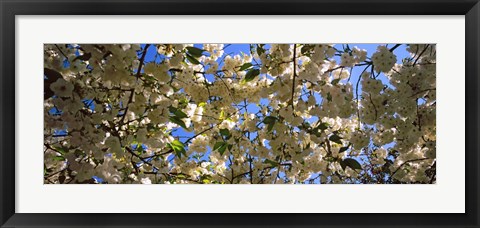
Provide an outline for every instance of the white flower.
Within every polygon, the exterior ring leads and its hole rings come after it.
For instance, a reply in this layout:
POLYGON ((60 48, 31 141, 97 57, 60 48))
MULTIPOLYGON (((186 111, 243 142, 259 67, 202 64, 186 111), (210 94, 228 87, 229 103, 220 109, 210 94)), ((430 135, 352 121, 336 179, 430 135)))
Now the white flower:
POLYGON ((105 145, 109 150, 110 151, 116 154, 118 155, 116 156, 122 156, 123 154, 123 150, 122 150, 120 142, 118 138, 113 136, 109 136, 105 141, 105 145))
POLYGON ((390 52, 388 48, 384 46, 380 46, 377 48, 377 52, 375 52, 372 56, 373 63, 374 67, 377 72, 389 72, 392 68, 397 60, 395 55, 391 52, 390 52))
POLYGON ((385 164, 385 159, 387 155, 387 150, 382 147, 380 148, 378 148, 372 152, 372 158, 371 160, 372 164, 376 164, 381 165, 385 164))
POLYGON ((225 120, 219 125, 219 129, 226 129, 230 130, 235 126, 235 122, 229 120, 225 120))
POLYGON ((359 49, 359 48, 355 46, 352 51, 353 56, 355 56, 355 59, 357 63, 365 61, 367 57, 367 51, 364 49, 359 49))
POLYGON ((141 183, 144 184, 152 184, 151 180, 149 179, 151 178, 146 177, 145 178, 141 178, 141 183))
POLYGON ((196 122, 200 122, 202 120, 202 116, 204 111, 204 108, 200 106, 201 107, 197 107, 197 110, 196 108, 193 118, 192 116, 192 121, 196 122))
POLYGON ((59 78, 59 79, 50 85, 50 88, 55 94, 56 95, 60 97, 70 97, 72 96, 72 92, 74 88, 73 84, 67 81, 62 78, 59 78))
POLYGON ((147 128, 142 128, 138 130, 136 136, 138 141, 141 142, 145 142, 147 139, 147 133, 148 133, 146 129, 147 128))
POLYGON ((179 67, 183 59, 183 56, 180 54, 176 54, 171 57, 169 62, 171 67, 179 67))
POLYGON ((172 87, 165 85, 160 87, 160 91, 167 97, 171 96, 172 94, 173 96, 174 90, 173 91, 172 87))
POLYGON ((349 53, 345 52, 341 55, 341 66, 347 67, 351 67, 355 64, 353 56, 352 57, 349 53))

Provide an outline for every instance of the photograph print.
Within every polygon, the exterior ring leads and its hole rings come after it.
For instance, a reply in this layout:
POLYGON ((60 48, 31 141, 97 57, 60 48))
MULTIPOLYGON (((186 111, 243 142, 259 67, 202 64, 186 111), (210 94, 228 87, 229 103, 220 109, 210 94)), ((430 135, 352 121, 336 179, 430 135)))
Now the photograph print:
POLYGON ((312 43, 308 44, 282 43, 259 44, 255 43, 228 44, 212 43, 180 44, 72 44, 58 43, 44 45, 44 184, 436 184, 436 44, 376 44, 350 43, 330 44, 312 43))

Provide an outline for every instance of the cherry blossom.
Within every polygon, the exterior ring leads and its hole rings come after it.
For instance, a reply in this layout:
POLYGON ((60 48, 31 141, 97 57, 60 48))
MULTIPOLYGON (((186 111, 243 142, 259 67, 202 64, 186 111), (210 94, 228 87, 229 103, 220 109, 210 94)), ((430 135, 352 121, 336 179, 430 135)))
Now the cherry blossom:
POLYGON ((378 44, 374 51, 344 44, 249 44, 249 52, 229 53, 229 44, 44 44, 44 184, 79 184, 83 183, 134 184, 368 184, 416 183, 430 184, 436 182, 436 46, 432 44, 378 44), (399 57, 399 50, 408 55, 399 57))

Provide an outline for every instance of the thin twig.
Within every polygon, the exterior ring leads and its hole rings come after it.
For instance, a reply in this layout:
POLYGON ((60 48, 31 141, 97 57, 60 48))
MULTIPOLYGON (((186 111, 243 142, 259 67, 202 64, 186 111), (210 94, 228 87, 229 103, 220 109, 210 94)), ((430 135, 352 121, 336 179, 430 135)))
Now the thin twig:
MULTIPOLYGON (((142 55, 139 61, 140 61, 137 71, 136 76, 137 80, 140 76, 141 72, 144 62, 147 51, 150 45, 151 44, 146 44, 143 51, 142 55)), ((131 93, 128 101, 125 107, 125 109, 122 117, 120 121, 120 124, 123 125, 125 117, 126 117, 129 107, 128 107, 131 102, 132 102, 135 91, 135 87, 130 90, 131 93)))
POLYGON ((297 76, 296 71, 296 44, 294 44, 293 47, 293 74, 292 87, 292 91, 290 103, 292 107, 292 112, 294 112, 294 101, 295 85, 295 81, 297 76))

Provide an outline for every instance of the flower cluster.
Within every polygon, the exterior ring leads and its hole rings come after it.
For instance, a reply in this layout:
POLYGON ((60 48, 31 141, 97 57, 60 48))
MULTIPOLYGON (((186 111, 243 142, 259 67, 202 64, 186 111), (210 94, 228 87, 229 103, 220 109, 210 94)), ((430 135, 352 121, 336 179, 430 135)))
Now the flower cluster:
POLYGON ((379 46, 376 52, 372 55, 372 59, 375 70, 375 71, 380 72, 389 72, 395 63, 396 61, 396 57, 387 47, 383 46, 379 46))

